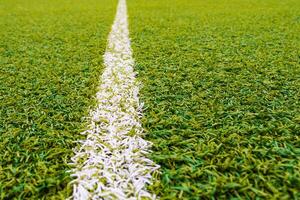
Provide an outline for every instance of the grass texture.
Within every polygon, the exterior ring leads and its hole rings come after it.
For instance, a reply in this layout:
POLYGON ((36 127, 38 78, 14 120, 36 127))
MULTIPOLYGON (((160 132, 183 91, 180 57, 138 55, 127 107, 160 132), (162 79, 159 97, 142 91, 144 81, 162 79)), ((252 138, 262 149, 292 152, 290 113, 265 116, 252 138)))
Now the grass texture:
POLYGON ((5 0, 0 2, 0 156, 0 199, 64 199, 70 195, 71 188, 67 185, 71 179, 68 172, 70 159, 73 154, 72 149, 80 136, 80 132, 85 129, 86 121, 83 117, 88 116, 89 108, 95 103, 94 98, 99 77, 102 71, 102 56, 105 50, 107 37, 115 14, 116 0, 88 0, 84 1, 74 0, 53 1, 29 0, 22 1, 16 0, 5 0))
POLYGON ((139 78, 144 86, 141 91, 141 99, 145 104, 143 124, 148 134, 147 139, 154 143, 152 159, 161 166, 160 181, 149 188, 163 199, 300 199, 300 50, 300 1, 258 0, 219 0, 215 1, 203 0, 128 0, 132 44, 139 78))

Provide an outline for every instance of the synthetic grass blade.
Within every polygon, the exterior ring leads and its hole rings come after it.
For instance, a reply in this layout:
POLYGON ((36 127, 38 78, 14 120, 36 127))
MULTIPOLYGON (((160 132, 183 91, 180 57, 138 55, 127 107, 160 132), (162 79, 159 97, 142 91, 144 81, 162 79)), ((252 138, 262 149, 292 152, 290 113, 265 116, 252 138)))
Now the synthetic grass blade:
POLYGON ((222 1, 200 0, 128 0, 127 4, 131 25, 130 30, 135 61, 135 69, 139 74, 138 78, 143 84, 139 97, 146 105, 143 114, 143 127, 147 133, 146 139, 153 142, 151 159, 160 166, 161 175, 158 181, 149 188, 164 200, 182 199, 187 200, 212 199, 300 199, 300 58, 300 0, 283 1, 277 0, 230 0, 222 1))
POLYGON ((108 41, 108 46, 104 58, 105 69, 101 79, 102 83, 97 94, 97 98, 98 104, 95 110, 91 112, 91 123, 89 129, 83 133, 87 136, 86 140, 80 141, 81 147, 75 150, 75 156, 71 159, 74 166, 73 175, 75 178, 74 182, 73 199, 139 199, 144 198, 155 199, 155 195, 149 193, 145 188, 146 184, 150 184, 152 178, 151 174, 159 167, 145 157, 149 151, 150 143, 142 139, 143 131, 139 119, 141 115, 141 105, 138 98, 139 86, 135 78, 135 74, 133 70, 134 63, 131 50, 128 30, 126 4, 126 0, 120 0, 118 6, 116 17, 108 41))

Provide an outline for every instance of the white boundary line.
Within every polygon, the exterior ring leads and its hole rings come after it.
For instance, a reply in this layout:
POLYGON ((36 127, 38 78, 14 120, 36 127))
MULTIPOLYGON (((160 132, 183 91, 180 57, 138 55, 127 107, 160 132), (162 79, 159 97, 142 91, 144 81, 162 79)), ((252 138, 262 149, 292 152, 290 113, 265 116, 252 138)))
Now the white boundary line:
POLYGON ((156 199, 155 195, 150 193, 146 189, 146 185, 151 184, 152 173, 160 167, 146 157, 152 144, 142 139, 143 131, 140 121, 142 107, 138 99, 139 85, 135 79, 136 74, 133 70, 134 62, 130 45, 127 17, 127 13, 126 0, 119 0, 116 17, 108 39, 108 45, 104 57, 105 68, 101 79, 101 84, 97 93, 97 107, 90 113, 91 119, 91 123, 89 129, 83 133, 87 136, 86 140, 80 141, 81 146, 74 150, 75 155, 72 159, 72 163, 75 167, 72 171, 72 176, 76 178, 73 182, 73 195, 69 198, 78 200, 89 199, 144 199, 156 199))

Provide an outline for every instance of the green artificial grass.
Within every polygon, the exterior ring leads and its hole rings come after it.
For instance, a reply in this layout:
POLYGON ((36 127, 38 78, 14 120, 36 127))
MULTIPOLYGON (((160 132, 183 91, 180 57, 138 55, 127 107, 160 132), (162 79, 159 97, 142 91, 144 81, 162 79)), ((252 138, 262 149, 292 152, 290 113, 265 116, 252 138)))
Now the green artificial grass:
POLYGON ((287 1, 271 0, 227 0, 223 1, 195 0, 128 0, 132 44, 139 78, 143 84, 140 95, 145 105, 143 124, 148 134, 147 139, 154 143, 152 159, 161 165, 161 175, 158 182, 148 188, 163 199, 300 199, 300 44, 300 1, 296 0, 287 1))
POLYGON ((33 0, 1 0, 0 5, 0 156, 0 199, 64 199, 69 196, 72 188, 68 184, 71 180, 69 170, 70 159, 73 154, 72 149, 75 145, 75 141, 81 138, 80 132, 86 128, 87 121, 84 117, 88 116, 88 111, 94 104, 94 98, 99 77, 102 71, 102 56, 105 50, 107 37, 114 18, 117 0, 103 0, 53 0, 49 1, 33 0))

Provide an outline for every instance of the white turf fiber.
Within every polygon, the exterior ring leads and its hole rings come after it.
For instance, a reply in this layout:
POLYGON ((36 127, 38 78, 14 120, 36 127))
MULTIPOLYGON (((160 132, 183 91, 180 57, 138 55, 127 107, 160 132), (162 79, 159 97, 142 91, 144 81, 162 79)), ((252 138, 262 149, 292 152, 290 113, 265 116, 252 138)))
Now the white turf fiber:
POLYGON ((146 186, 151 183, 153 172, 160 168, 147 157, 151 143, 142 139, 143 131, 140 121, 142 107, 138 99, 139 85, 135 78, 136 74, 133 70, 134 62, 130 45, 127 17, 126 0, 119 0, 117 12, 113 26, 108 39, 108 45, 104 57, 105 68, 101 78, 101 83, 97 95, 97 107, 90 113, 91 121, 89 129, 82 134, 86 134, 86 140, 80 141, 80 147, 74 150, 76 155, 72 158, 73 171, 71 175, 75 178, 73 182, 73 195, 69 198, 78 200, 89 199, 144 199, 156 199, 155 195, 148 192, 146 186))

